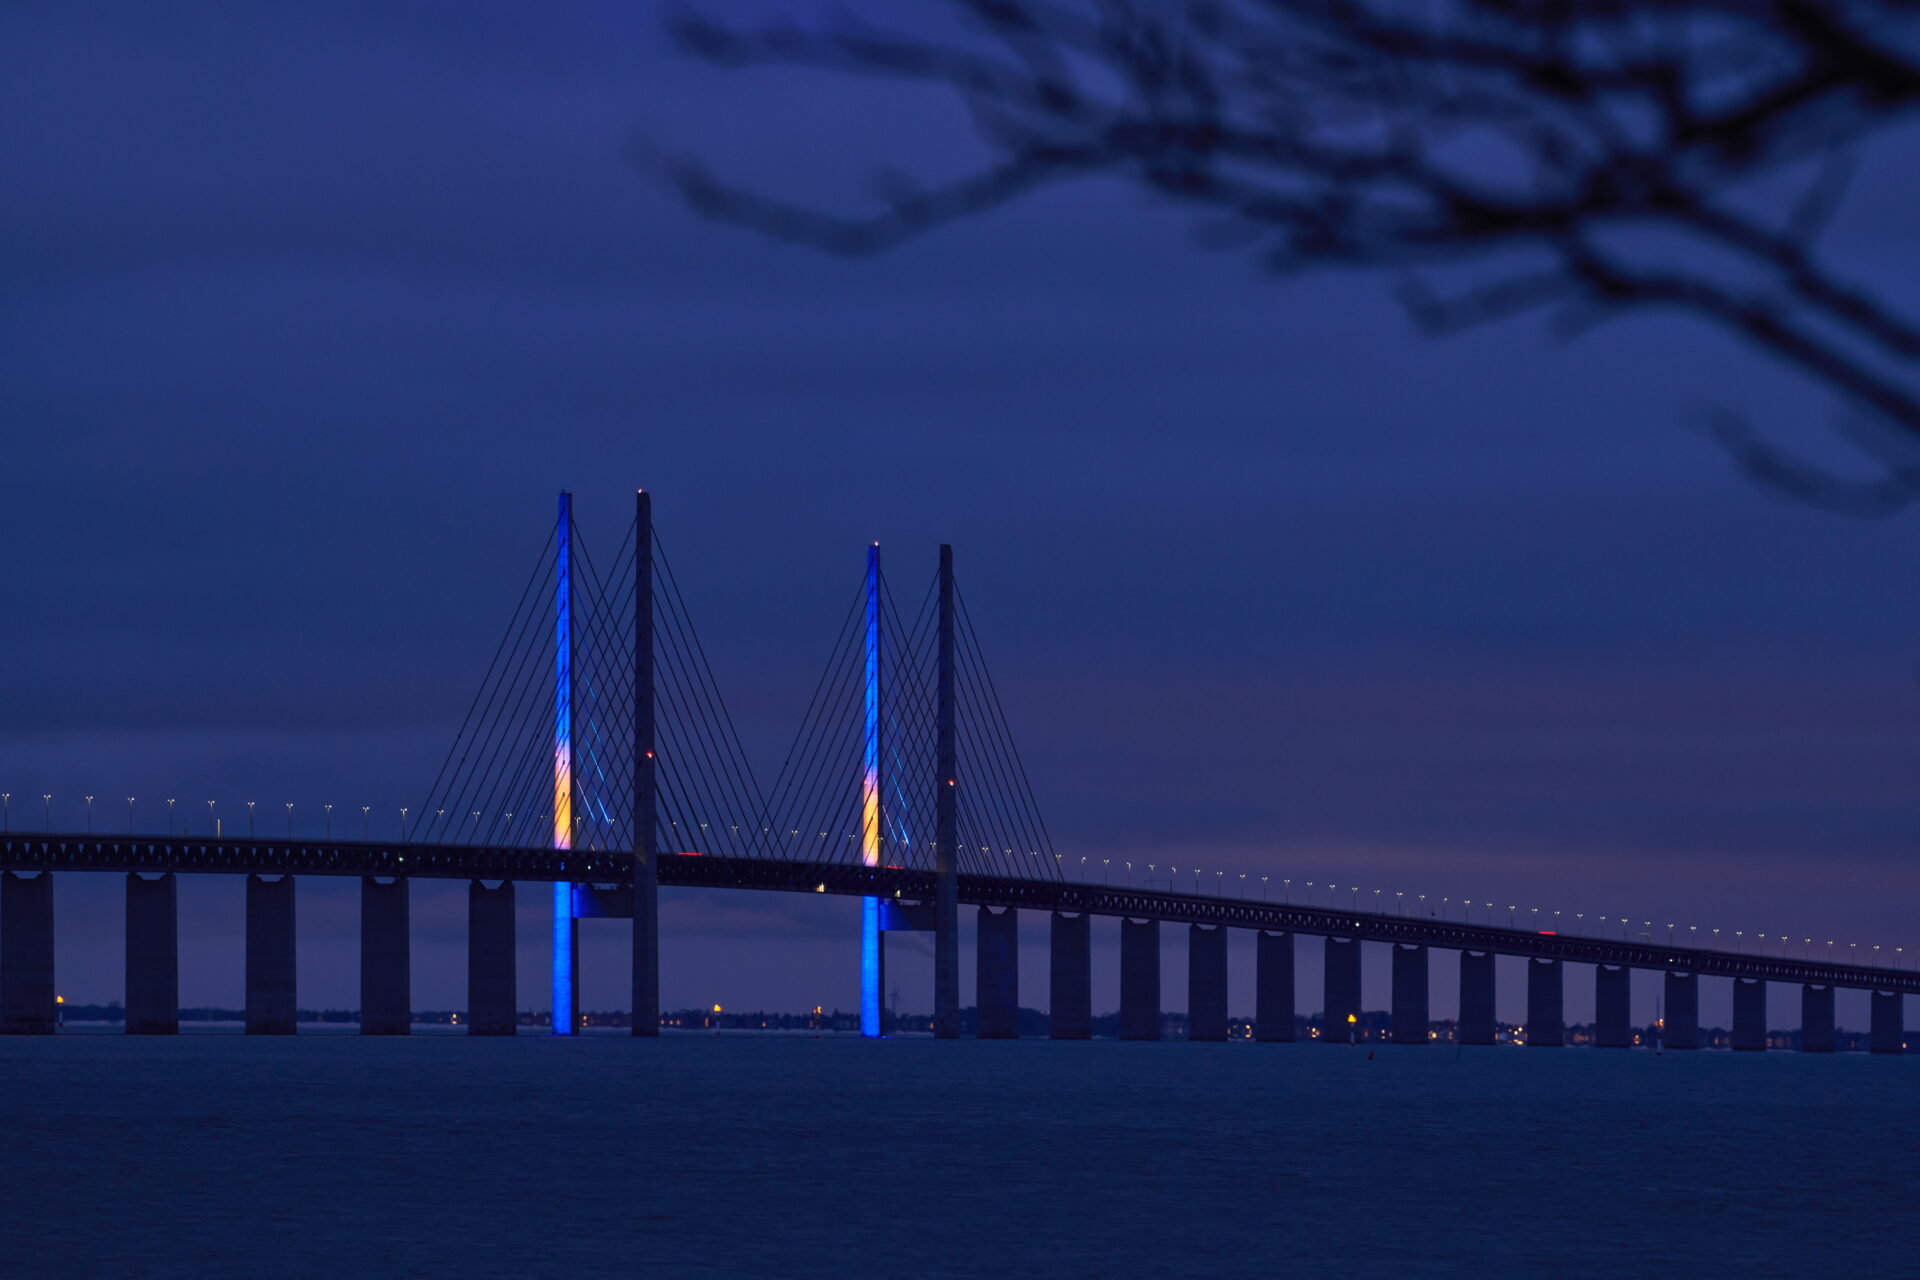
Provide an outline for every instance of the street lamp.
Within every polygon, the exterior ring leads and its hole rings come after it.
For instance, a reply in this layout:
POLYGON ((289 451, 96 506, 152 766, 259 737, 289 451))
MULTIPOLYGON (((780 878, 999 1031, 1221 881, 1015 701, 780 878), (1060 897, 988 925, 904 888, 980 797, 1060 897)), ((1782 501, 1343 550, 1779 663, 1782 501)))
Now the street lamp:
POLYGON ((94 796, 90 794, 84 797, 86 810, 86 830, 88 834, 93 834, 92 805, 94 796))
POLYGON ((215 812, 215 801, 211 800, 206 802, 209 810, 209 835, 217 835, 217 824, 214 816, 215 812))
POLYGON ((50 808, 50 803, 51 797, 50 793, 43 793, 43 830, 51 831, 50 808))
MULTIPOLYGON (((330 803, 327 803, 322 805, 325 813, 325 833, 327 838, 331 840, 331 811, 334 806, 330 803)), ((478 818, 477 812, 475 817, 478 818)))
POLYGON ((370 806, 362 805, 363 817, 363 839, 370 840, 370 806))
POLYGON ((175 798, 168 798, 166 802, 168 807, 168 813, 167 834, 170 836, 174 834, 174 830, 172 826, 172 818, 174 814, 175 798))
POLYGON ((245 802, 248 813, 248 830, 249 838, 252 839, 255 834, 255 812, 256 802, 252 801, 245 802))
POLYGON ((10 793, 0 793, 0 814, 4 815, 3 819, 5 832, 10 833, 10 793))
POLYGON ((288 839, 291 840, 293 835, 293 814, 294 804, 288 801, 285 805, 287 820, 287 827, 288 839))
POLYGON ((134 796, 127 797, 128 813, 128 834, 132 836, 134 826, 133 811, 133 807, 135 800, 134 796))

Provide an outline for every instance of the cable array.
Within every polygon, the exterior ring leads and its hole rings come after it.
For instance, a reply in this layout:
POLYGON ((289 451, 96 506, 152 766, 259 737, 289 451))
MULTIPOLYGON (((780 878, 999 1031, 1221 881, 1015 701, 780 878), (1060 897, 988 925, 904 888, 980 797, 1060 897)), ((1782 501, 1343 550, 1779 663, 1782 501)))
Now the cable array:
MULTIPOLYGON (((902 610, 883 574, 871 618, 865 578, 848 606, 802 720, 770 789, 760 788, 672 565, 656 532, 651 538, 657 816, 656 846, 663 854, 710 855, 846 864, 863 860, 864 774, 871 747, 867 727, 869 625, 878 660, 879 859, 886 866, 932 871, 937 787, 938 592, 930 585, 910 614, 902 610)), ((424 807, 416 840, 533 847, 555 844, 556 671, 570 681, 571 848, 614 851, 633 849, 636 530, 631 523, 610 559, 598 560, 577 526, 568 525, 571 570, 562 593, 553 534, 536 562, 424 807), (564 664, 558 651, 563 597, 570 649, 564 664)), ((1059 878, 1061 870, 964 601, 956 592, 954 644, 959 870, 1001 876, 1059 878)))

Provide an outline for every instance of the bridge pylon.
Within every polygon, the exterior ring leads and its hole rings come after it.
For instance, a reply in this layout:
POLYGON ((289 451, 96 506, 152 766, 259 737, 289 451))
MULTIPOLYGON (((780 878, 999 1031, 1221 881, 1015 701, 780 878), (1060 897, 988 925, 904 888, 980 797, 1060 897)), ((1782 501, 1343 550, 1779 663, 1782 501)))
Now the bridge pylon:
POLYGON ((631 1019, 633 1036, 659 1036, 659 964, 657 828, 658 800, 656 762, 655 649, 653 587, 653 539, 650 495, 641 489, 636 493, 634 625, 635 629, 633 688, 633 910, 631 1019))
POLYGON ((954 594, 952 546, 943 543, 939 549, 936 677, 935 884, 935 990, 933 1031, 936 1038, 950 1039, 959 1037, 959 943, 957 865, 958 837, 958 773, 955 688, 954 594))

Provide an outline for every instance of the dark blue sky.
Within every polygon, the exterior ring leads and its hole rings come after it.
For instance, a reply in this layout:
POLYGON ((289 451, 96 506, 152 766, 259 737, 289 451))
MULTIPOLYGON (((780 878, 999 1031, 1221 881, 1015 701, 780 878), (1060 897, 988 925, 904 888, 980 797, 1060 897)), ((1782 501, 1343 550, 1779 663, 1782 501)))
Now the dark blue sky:
MULTIPOLYGON (((1569 346, 1522 321, 1439 344, 1414 337, 1377 278, 1329 274, 1280 285, 1236 259, 1193 251, 1185 220, 1114 186, 1063 190, 871 262, 845 263, 700 223, 622 161, 632 134, 666 138, 785 191, 847 198, 880 160, 936 172, 965 160, 966 136, 945 104, 884 86, 706 70, 667 51, 647 6, 333 5, 296 10, 236 4, 8 6, 0 15, 0 498, 8 622, 0 634, 0 783, 16 797, 52 792, 61 825, 80 823, 79 795, 138 796, 141 821, 158 823, 158 797, 394 810, 424 795, 564 486, 590 536, 615 541, 643 484, 757 756, 776 765, 872 537, 901 579, 920 579, 949 540, 1057 842, 1077 855, 1196 862, 1207 868, 1915 949, 1919 621, 1912 522, 1855 523, 1788 505, 1750 487, 1688 422, 1722 404, 1786 432, 1828 424, 1832 406, 1722 337, 1666 317, 1609 325, 1569 346)), ((851 1005, 856 976, 848 904, 670 895, 666 1001, 851 1005)), ((1893 298, 1915 297, 1912 137, 1882 146, 1832 235, 1839 257, 1893 298)), ((120 885, 71 877, 60 885, 61 987, 74 1000, 119 996, 120 885)), ((196 881, 184 887, 183 1000, 239 1003, 239 883, 196 881)), ((301 902, 303 1004, 352 1004, 357 986, 353 886, 314 884, 301 902)), ((448 884, 416 893, 417 1007, 462 1003, 465 891, 448 884)), ((587 1004, 625 1005, 618 931, 589 925, 587 1004)), ((529 902, 521 1002, 537 1003, 545 977, 529 902)), ((1039 930, 1028 933, 1027 1002, 1044 1001, 1039 930)), ((908 1007, 927 1003, 917 954, 899 964, 908 1007)), ((1182 1003, 1181 958, 1169 952, 1168 1005, 1182 1003)))

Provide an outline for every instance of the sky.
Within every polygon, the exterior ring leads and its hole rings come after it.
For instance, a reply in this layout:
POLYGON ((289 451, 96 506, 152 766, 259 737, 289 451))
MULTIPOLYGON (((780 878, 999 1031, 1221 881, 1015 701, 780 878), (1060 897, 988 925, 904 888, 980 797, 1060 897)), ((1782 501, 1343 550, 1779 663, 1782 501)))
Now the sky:
MULTIPOLYGON (((872 260, 851 263, 702 222, 626 160, 640 136, 776 190, 852 205, 879 164, 950 173, 971 151, 951 106, 897 87, 697 66, 668 47, 652 5, 11 5, 0 11, 0 526, 7 551, 0 667, 0 780, 19 830, 50 792, 55 827, 126 821, 158 829, 166 796, 238 816, 248 799, 313 826, 324 802, 390 822, 427 792, 564 488, 594 544, 616 542, 642 485, 750 748, 770 773, 804 706, 872 539, 903 581, 930 576, 938 543, 955 544, 958 572, 1057 846, 1075 855, 1398 892, 1917 952, 1920 608, 1913 520, 1857 521, 1811 511, 1753 487, 1692 424, 1722 406, 1789 434, 1824 430, 1836 407, 1727 338, 1670 316, 1616 322, 1570 343, 1523 319, 1440 342, 1415 335, 1378 277, 1331 272, 1278 282, 1232 256, 1195 250, 1187 219, 1115 184, 1064 188, 872 260)), ((851 902, 669 892, 663 904, 666 1003, 853 1007, 858 962, 851 902)), ((1896 133, 1867 166, 1830 236, 1838 259, 1890 298, 1915 297, 1916 139, 1896 133)), ((77 874, 58 883, 59 986, 70 1001, 120 998, 122 885, 77 874)), ((183 1003, 240 1005, 241 882, 202 876, 181 885, 183 1003)), ((301 1004, 350 1008, 357 1000, 356 886, 312 880, 300 884, 301 1004)), ((464 887, 414 886, 415 1007, 464 1004, 464 887)), ((586 924, 585 1005, 626 1006, 622 930, 586 924)), ((521 1004, 545 999, 539 891, 521 893, 521 1004)), ((927 946, 895 940, 902 1009, 931 1005, 927 946)), ((1022 1002, 1044 1007, 1044 921, 1024 928, 1022 1002)), ((1117 1005, 1116 929, 1097 942, 1095 1007, 1117 1005)), ((1251 938, 1235 938, 1233 1007, 1251 1011, 1251 938)), ((1167 930, 1166 1006, 1184 1005, 1184 951, 1167 930)), ((1435 1015, 1452 1013, 1451 961, 1435 957, 1435 1015)), ((1302 1009, 1318 1007, 1315 952, 1302 950, 1302 1009)), ((1572 981, 1568 1016, 1591 1016, 1591 985, 1572 981)), ((1368 1006, 1385 1006, 1384 969, 1369 969, 1368 1006)), ((1726 1020, 1727 995, 1708 989, 1702 1016, 1726 1020)))

